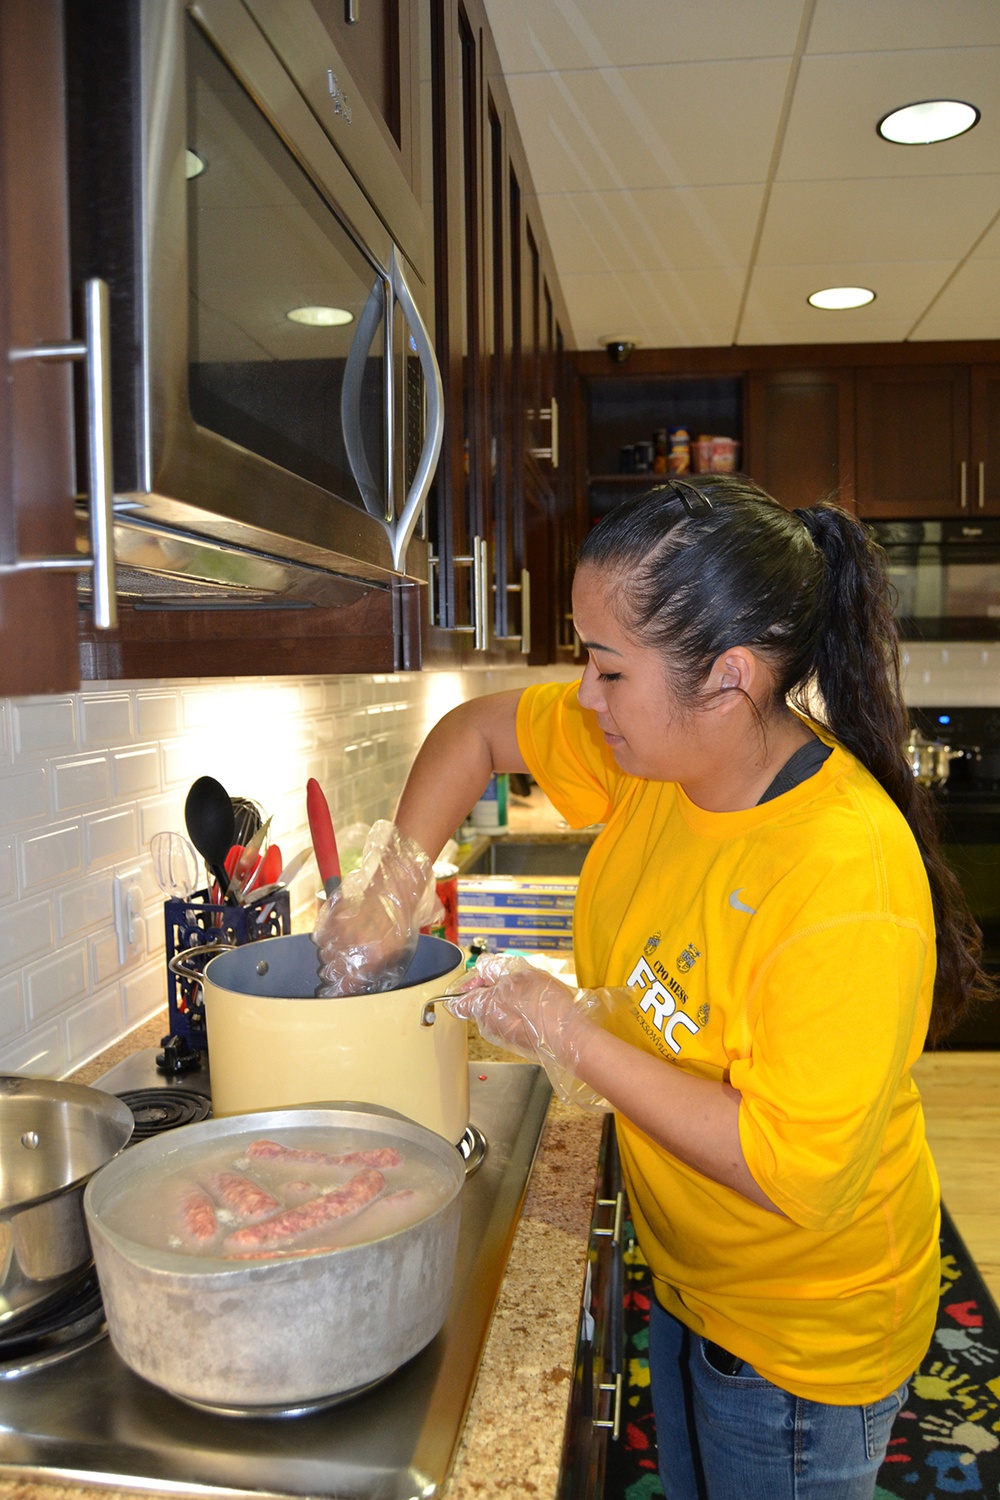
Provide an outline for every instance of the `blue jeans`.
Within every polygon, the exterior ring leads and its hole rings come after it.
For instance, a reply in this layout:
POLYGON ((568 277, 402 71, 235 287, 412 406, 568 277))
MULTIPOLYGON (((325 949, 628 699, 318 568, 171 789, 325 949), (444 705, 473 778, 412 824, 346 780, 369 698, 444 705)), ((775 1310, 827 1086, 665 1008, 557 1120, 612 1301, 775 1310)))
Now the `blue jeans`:
POLYGON ((835 1406, 790 1395, 761 1377, 744 1361, 732 1375, 719 1372, 705 1357, 705 1340, 686 1329, 653 1298, 650 1317, 650 1376, 657 1435, 660 1478, 668 1500, 872 1500, 878 1470, 884 1458, 893 1421, 908 1396, 908 1384, 869 1406, 835 1406))

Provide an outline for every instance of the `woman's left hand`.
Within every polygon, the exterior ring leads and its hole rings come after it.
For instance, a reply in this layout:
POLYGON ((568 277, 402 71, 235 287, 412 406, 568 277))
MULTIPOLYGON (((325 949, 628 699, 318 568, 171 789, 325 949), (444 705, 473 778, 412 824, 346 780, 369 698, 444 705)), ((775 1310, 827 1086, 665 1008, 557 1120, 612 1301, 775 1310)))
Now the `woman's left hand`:
POLYGON ((576 1076, 582 1052, 595 1033, 603 1007, 599 995, 590 991, 574 990, 522 958, 484 953, 445 1004, 450 1012, 461 1019, 473 1020, 486 1040, 543 1065, 561 1099, 584 1108, 608 1109, 607 1103, 576 1076))

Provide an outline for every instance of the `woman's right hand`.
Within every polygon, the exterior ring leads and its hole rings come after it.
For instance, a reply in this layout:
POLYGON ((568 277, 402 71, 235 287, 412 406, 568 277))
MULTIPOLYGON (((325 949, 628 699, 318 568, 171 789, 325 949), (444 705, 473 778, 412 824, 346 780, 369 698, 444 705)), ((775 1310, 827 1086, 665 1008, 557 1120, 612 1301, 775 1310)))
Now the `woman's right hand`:
POLYGON ((398 986, 414 956, 421 927, 428 923, 436 901, 432 862, 423 849, 391 822, 381 821, 372 825, 359 868, 347 875, 320 911, 313 937, 319 951, 321 984, 316 994, 325 997, 384 991, 398 986))

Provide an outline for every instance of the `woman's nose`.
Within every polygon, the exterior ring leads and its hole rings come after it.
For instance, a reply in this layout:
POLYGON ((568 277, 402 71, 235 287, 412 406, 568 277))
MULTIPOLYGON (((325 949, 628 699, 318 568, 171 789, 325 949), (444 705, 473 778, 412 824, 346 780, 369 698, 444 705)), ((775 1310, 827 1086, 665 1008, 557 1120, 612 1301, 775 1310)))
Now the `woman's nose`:
POLYGON ((588 710, 598 712, 604 707, 603 696, 600 690, 599 675, 592 661, 588 660, 578 690, 578 699, 582 707, 588 710))

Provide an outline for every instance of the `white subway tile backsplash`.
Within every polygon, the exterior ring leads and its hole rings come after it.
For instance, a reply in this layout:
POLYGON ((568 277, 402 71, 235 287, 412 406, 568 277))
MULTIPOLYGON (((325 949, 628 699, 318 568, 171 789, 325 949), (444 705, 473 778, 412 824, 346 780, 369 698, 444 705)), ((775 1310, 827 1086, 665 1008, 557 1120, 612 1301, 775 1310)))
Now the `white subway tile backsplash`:
POLYGON ((138 852, 138 818, 134 805, 123 809, 93 816, 85 820, 86 842, 86 856, 88 867, 123 859, 138 852))
POLYGON ((107 756, 98 756, 87 759, 54 763, 52 767, 55 811, 62 812, 107 804, 109 796, 109 771, 107 756))
POLYGON ((46 817, 49 811, 45 768, 40 766, 29 770, 0 775, 0 825, 5 829, 24 823, 46 817))
POLYGON ((50 1024, 31 1031, 18 1041, 5 1045, 3 1049, 3 1066, 6 1071, 35 1077, 54 1078, 62 1077, 75 1066, 67 1051, 61 1026, 50 1024))
POLYGON ((77 943, 37 963, 28 966, 23 972, 26 1011, 29 1025, 37 1024, 65 1011, 70 1003, 87 995, 89 978, 85 944, 77 943))
POLYGON ((14 906, 0 910, 0 965, 5 974, 18 969, 30 959, 44 955, 51 950, 54 938, 52 908, 48 900, 22 900, 14 906))
POLYGON ((129 695, 120 693, 92 694, 82 694, 80 701, 80 748, 106 747, 116 743, 130 740, 133 736, 132 715, 132 702, 129 695))
POLYGON ((159 770, 159 754, 157 745, 145 745, 134 749, 113 751, 111 757, 113 790, 118 798, 135 797, 157 793, 160 789, 159 770))
POLYGON ((74 702, 69 696, 32 699, 12 700, 13 734, 15 753, 21 758, 39 753, 56 754, 70 754, 76 746, 74 702))
POLYGON ((0 837, 0 902, 7 900, 15 894, 16 888, 14 853, 14 845, 12 839, 0 837))
POLYGON ((24 836, 22 846, 23 889, 27 893, 40 886, 46 886, 82 873, 82 840, 79 825, 73 824, 24 836))
POLYGON ((110 872, 104 872, 79 882, 74 882, 59 893, 55 902, 58 936, 64 940, 92 930, 113 920, 113 898, 112 877, 110 872))
POLYGON ((144 740, 160 740, 176 734, 179 728, 179 702, 176 692, 139 692, 136 696, 137 734, 144 740))
POLYGON ((0 981, 0 1044, 21 1036, 25 1029, 23 1006, 19 981, 16 977, 0 981))
POLYGON ((121 995, 116 985, 104 991, 72 1009, 67 1015, 65 1026, 69 1053, 73 1058, 85 1061, 94 1056, 118 1039, 125 1028, 121 995))
POLYGON ((11 707, 7 700, 1 700, 0 705, 0 767, 10 762, 12 753, 11 749, 10 736, 11 707))
POLYGON ((122 985, 123 1017, 126 1026, 133 1027, 157 1013, 166 1004, 165 968, 161 960, 134 974, 130 973, 126 982, 122 985))

